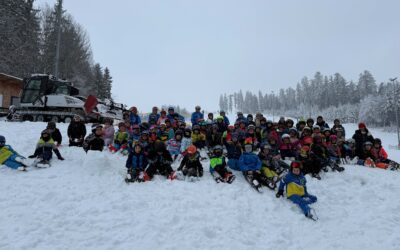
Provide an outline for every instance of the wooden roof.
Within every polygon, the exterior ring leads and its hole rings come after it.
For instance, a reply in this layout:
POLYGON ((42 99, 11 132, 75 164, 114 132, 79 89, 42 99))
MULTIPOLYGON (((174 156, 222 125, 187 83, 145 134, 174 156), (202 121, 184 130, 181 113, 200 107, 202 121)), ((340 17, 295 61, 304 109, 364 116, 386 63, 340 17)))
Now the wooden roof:
POLYGON ((21 85, 22 88, 23 79, 15 76, 9 75, 4 73, 0 73, 0 84, 4 83, 17 84, 21 85))

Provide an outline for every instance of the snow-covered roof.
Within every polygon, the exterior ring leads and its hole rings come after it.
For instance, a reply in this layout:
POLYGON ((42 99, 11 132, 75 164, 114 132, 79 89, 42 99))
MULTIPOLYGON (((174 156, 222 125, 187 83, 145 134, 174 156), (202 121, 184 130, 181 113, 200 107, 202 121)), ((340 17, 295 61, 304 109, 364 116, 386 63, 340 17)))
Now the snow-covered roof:
POLYGON ((3 73, 0 73, 0 78, 5 78, 14 80, 22 82, 23 80, 23 79, 18 77, 3 73))

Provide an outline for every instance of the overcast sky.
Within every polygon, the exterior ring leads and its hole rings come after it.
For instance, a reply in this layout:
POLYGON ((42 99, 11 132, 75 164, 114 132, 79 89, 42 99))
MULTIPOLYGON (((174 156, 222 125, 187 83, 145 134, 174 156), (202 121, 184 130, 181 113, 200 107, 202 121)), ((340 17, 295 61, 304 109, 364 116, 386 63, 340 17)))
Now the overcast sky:
MULTIPOLYGON (((195 1, 179 0, 106 0, 64 0, 64 7, 87 31, 90 38, 95 61, 109 67, 114 80, 112 91, 116 98, 130 106, 135 105, 142 111, 148 111, 153 105, 170 104, 178 104, 192 110, 197 103, 208 110, 217 110, 219 95, 240 90, 265 91, 275 91, 283 87, 295 86, 303 76, 312 77, 317 70, 328 75, 339 72, 348 80, 357 80, 359 73, 366 69, 371 71, 378 82, 386 81, 389 77, 400 76, 400 0, 337 0, 333 1, 303 0, 267 1, 201 0, 195 1)), ((37 0, 38 5, 45 3, 54 4, 55 0, 37 0)))

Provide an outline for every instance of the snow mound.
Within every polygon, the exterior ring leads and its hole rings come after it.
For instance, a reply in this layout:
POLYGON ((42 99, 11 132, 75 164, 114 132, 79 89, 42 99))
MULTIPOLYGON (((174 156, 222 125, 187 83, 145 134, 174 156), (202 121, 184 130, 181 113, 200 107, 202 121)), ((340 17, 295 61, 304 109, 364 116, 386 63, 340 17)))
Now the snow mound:
MULTIPOLYGON (((54 159, 50 169, 32 169, 24 174, 0 166, 0 249, 270 249, 400 249, 400 202, 398 198, 400 191, 400 172, 388 171, 357 166, 347 166, 344 173, 324 173, 321 181, 307 177, 309 192, 319 198, 314 206, 320 221, 316 222, 306 219, 297 207, 284 198, 277 199, 274 192, 266 189, 262 195, 252 190, 239 172, 235 172, 237 178, 232 184, 216 183, 207 172, 209 162, 204 161, 205 176, 197 182, 170 181, 158 175, 153 182, 127 184, 124 182, 126 157, 118 154, 91 152, 87 154, 80 148, 73 148, 63 145, 60 150, 66 161, 54 159)), ((32 153, 41 130, 45 128, 44 123, 12 123, 0 122, 0 129, 12 146, 21 154, 28 155, 32 153)), ((59 125, 65 138, 67 125, 59 125)))

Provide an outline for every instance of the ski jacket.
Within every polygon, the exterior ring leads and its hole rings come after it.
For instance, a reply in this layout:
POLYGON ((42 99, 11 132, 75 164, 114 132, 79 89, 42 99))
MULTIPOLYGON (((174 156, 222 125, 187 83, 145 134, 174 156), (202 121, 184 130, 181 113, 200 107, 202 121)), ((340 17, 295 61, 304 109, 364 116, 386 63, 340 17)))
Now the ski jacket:
POLYGON ((148 118, 148 123, 151 125, 156 125, 160 117, 160 114, 157 114, 151 113, 148 118))
POLYGON ((109 127, 103 129, 103 140, 104 140, 106 145, 109 145, 113 143, 114 138, 115 130, 113 126, 109 126, 109 127))
POLYGON ((206 136, 204 134, 200 133, 198 134, 192 133, 192 137, 191 135, 192 141, 194 143, 196 143, 200 141, 204 141, 206 140, 206 136))
POLYGON ((298 175, 294 175, 291 171, 286 176, 281 179, 279 186, 279 191, 284 191, 285 186, 286 188, 286 192, 287 198, 289 198, 293 195, 297 195, 302 196, 308 195, 306 185, 306 180, 303 174, 298 175))
POLYGON ((163 150, 161 155, 159 155, 154 149, 150 151, 148 155, 148 160, 149 164, 162 165, 171 165, 173 161, 170 153, 165 149, 163 150))
POLYGON ((298 148, 294 145, 291 143, 282 143, 279 147, 280 153, 282 158, 284 159, 286 157, 297 157, 298 154, 297 151, 298 148))
POLYGON ((333 125, 332 130, 331 128, 332 133, 336 134, 336 129, 341 129, 343 134, 343 136, 344 138, 346 134, 345 133, 345 129, 341 124, 339 125, 333 125))
POLYGON ((4 162, 8 160, 7 159, 13 155, 18 155, 13 149, 11 146, 7 145, 6 145, 0 148, 0 165, 4 163, 4 162))
POLYGON ((181 153, 185 152, 187 148, 191 145, 192 145, 192 141, 191 138, 189 138, 183 137, 182 141, 181 142, 181 150, 180 148, 181 153))
POLYGON ((204 119, 204 114, 200 112, 193 112, 191 116, 191 118, 192 126, 198 124, 199 122, 199 120, 204 119))
POLYGON ((245 152, 240 156, 239 161, 239 166, 241 171, 253 171, 260 170, 262 165, 261 161, 257 155, 253 153, 249 153, 245 152))
POLYGON ((202 165, 200 161, 200 155, 197 153, 192 156, 186 155, 185 155, 178 169, 176 170, 181 171, 183 168, 188 169, 193 169, 197 170, 198 176, 203 176, 203 169, 202 165))
POLYGON ((355 140, 356 155, 360 157, 363 153, 363 149, 364 143, 368 141, 373 142, 374 140, 374 138, 366 128, 366 133, 364 134, 362 134, 360 130, 356 130, 355 133, 352 138, 355 140))
POLYGON ((131 125, 140 124, 141 124, 141 119, 139 115, 132 113, 130 115, 130 121, 131 125))
POLYGON ((83 139, 86 135, 86 127, 84 123, 80 122, 75 122, 74 120, 69 124, 67 133, 69 138, 76 139, 83 139))
POLYGON ((221 145, 222 143, 222 134, 220 133, 209 133, 207 136, 207 145, 210 149, 211 148, 217 145, 221 145))
POLYGON ((59 144, 57 145, 61 145, 62 141, 62 136, 59 129, 57 128, 53 129, 49 129, 51 138, 56 142, 59 144))
POLYGON ((91 134, 85 138, 85 140, 83 144, 83 147, 86 152, 90 150, 97 151, 102 151, 104 147, 104 141, 101 136, 98 136, 93 133, 91 134))
POLYGON ((142 152, 138 154, 135 152, 131 152, 128 156, 126 163, 126 168, 131 169, 140 170, 138 171, 143 171, 146 167, 148 163, 147 159, 143 152, 142 152))
POLYGON ((226 168, 226 161, 224 156, 217 157, 215 156, 211 156, 210 159, 210 164, 211 170, 214 170, 215 168, 219 168, 223 169, 226 168))
POLYGON ((388 159, 388 155, 386 151, 385 151, 383 147, 381 147, 377 149, 373 147, 371 151, 375 158, 376 159, 380 161, 383 161, 388 159))
POLYGON ((167 149, 170 153, 172 155, 178 155, 180 154, 181 142, 176 140, 177 139, 170 139, 169 141, 168 139, 167 145, 167 149))
MULTIPOLYGON (((115 134, 114 139, 114 143, 117 144, 124 144, 128 143, 128 140, 129 136, 127 132, 117 131, 115 134)), ((141 138, 140 137, 140 134, 139 137, 137 139, 141 138)))
POLYGON ((229 126, 230 124, 230 122, 227 116, 224 116, 224 121, 225 125, 229 126))
POLYGON ((234 159, 238 160, 240 157, 242 153, 242 149, 240 144, 238 143, 236 143, 236 144, 231 141, 225 144, 225 146, 227 150, 227 158, 230 159, 234 159))

